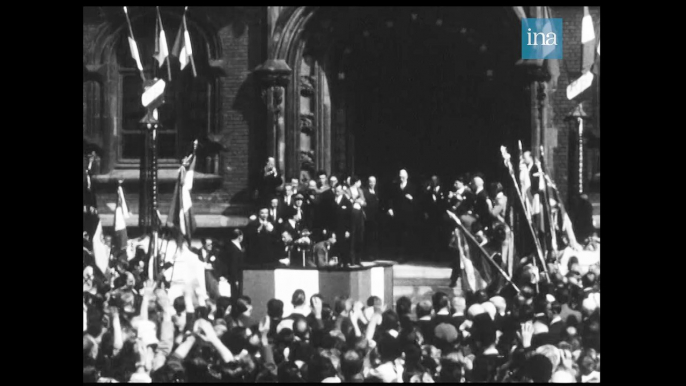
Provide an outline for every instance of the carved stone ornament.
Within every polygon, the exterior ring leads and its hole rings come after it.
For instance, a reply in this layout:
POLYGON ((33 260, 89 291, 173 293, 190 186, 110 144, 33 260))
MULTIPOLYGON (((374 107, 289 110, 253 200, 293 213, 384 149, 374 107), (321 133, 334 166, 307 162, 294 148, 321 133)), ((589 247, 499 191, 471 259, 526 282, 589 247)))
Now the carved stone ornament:
POLYGON ((313 134, 314 130, 313 125, 314 127, 314 115, 312 114, 301 114, 300 117, 300 126, 301 132, 310 136, 313 134))
POLYGON ((300 158, 301 168, 305 169, 314 167, 314 151, 310 150, 311 151, 300 151, 300 158))
POLYGON ((313 97, 315 93, 315 82, 314 77, 310 76, 301 76, 300 88, 300 92, 303 97, 313 97))

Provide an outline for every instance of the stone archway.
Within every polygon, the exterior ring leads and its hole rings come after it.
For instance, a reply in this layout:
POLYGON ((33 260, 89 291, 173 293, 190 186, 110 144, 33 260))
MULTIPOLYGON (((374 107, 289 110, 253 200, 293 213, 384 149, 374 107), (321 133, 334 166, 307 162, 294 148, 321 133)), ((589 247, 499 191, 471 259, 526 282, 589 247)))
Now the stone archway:
MULTIPOLYGON (((355 88, 362 80, 354 73, 361 68, 354 68, 356 44, 365 39, 361 34, 375 23, 382 25, 380 29, 398 27, 393 25, 393 18, 404 17, 408 20, 421 20, 435 24, 432 28, 450 30, 457 40, 464 17, 460 19, 459 12, 475 12, 472 8, 458 9, 457 13, 434 7, 402 7, 378 9, 370 8, 359 15, 361 7, 283 7, 273 30, 270 57, 284 60, 293 71, 284 99, 283 145, 280 149, 284 170, 289 178, 297 175, 308 159, 304 152, 308 152, 314 168, 334 172, 354 173, 360 161, 355 159, 360 143, 355 138, 355 131, 364 126, 361 116, 362 109, 355 88), (356 39, 347 38, 356 33, 356 39)), ((516 138, 531 143, 535 117, 533 111, 535 88, 529 88, 533 82, 529 78, 523 77, 515 81, 519 98, 525 102, 517 108, 526 118, 507 128, 509 134, 501 136, 503 140, 508 139, 508 146, 516 144, 516 138)), ((508 45, 518 44, 520 14, 511 7, 481 9, 494 20, 493 24, 481 27, 468 28, 469 34, 488 34, 487 28, 498 30, 499 37, 508 39, 508 45)), ((513 69, 516 60, 508 57, 508 66, 513 69)), ((489 77, 487 70, 479 75, 489 77)), ((507 75, 515 76, 514 70, 507 75)), ((502 115, 501 120, 509 119, 502 115)), ((495 37, 491 36, 490 45, 495 37)))

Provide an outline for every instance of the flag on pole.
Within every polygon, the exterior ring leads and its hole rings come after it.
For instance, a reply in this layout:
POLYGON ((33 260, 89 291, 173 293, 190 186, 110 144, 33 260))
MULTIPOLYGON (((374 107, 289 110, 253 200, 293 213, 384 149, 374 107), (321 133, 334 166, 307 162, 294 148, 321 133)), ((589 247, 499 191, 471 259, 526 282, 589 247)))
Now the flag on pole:
POLYGON ((584 15, 582 21, 582 36, 581 40, 582 48, 582 73, 585 73, 590 70, 595 61, 595 54, 594 49, 596 45, 595 42, 596 38, 594 28, 593 21, 588 7, 584 7, 584 15))
POLYGON ((143 72, 143 68, 140 57, 138 48, 134 37, 133 32, 132 26, 127 11, 127 7, 123 7, 125 13, 128 26, 129 35, 128 36, 128 40, 131 52, 132 57, 136 63, 136 65, 140 72, 144 80, 145 80, 143 72))
POLYGON ((99 271, 97 274, 104 275, 107 271, 109 263, 109 249, 105 243, 102 228, 97 209, 96 197, 90 177, 89 171, 86 171, 86 179, 84 189, 84 200, 83 204, 84 218, 84 232, 86 232, 91 240, 95 264, 99 271))
POLYGON ((197 76, 196 70, 193 58, 193 54, 190 36, 187 28, 185 12, 184 13, 181 25, 177 34, 172 52, 173 55, 179 59, 181 71, 190 63, 192 68, 194 77, 197 76))
POLYGON ((118 188, 118 194, 117 207, 116 205, 114 220, 115 236, 112 243, 114 251, 118 251, 127 249, 128 243, 128 238, 126 224, 126 219, 129 217, 129 213, 121 184, 118 188))
POLYGON ((169 214, 167 221, 167 225, 176 229, 179 236, 179 244, 184 238, 190 246, 192 234, 196 227, 192 209, 192 202, 190 192, 192 188, 195 164, 195 154, 192 154, 179 169, 177 183, 175 189, 169 214), (189 165, 187 171, 185 165, 187 162, 189 165))
POLYGON ((170 81, 171 79, 171 70, 169 64, 169 54, 167 41, 165 32, 163 26, 161 16, 159 10, 157 6, 156 36, 155 34, 155 52, 153 56, 158 62, 158 67, 162 67, 165 61, 167 62, 167 68, 170 81))

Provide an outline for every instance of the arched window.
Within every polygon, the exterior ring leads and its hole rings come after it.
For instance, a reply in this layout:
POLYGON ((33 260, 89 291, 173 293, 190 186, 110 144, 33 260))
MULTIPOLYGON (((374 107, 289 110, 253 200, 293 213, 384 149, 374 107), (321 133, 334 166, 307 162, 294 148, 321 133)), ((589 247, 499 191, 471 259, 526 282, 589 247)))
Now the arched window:
MULTIPOLYGON (((202 33, 188 24, 192 45, 197 77, 194 77, 190 65, 181 71, 177 57, 171 57, 171 81, 169 81, 168 64, 159 67, 157 60, 153 58, 155 39, 155 11, 132 20, 133 29, 140 55, 146 79, 161 78, 167 83, 165 93, 165 104, 158 108, 160 127, 158 131, 158 161, 160 166, 178 166, 178 161, 190 151, 194 139, 203 137, 215 131, 216 80, 209 72, 209 46, 202 33)), ((128 27, 120 31, 115 47, 117 69, 114 76, 118 82, 119 112, 114 115, 120 118, 115 120, 113 137, 117 146, 111 155, 115 161, 110 163, 116 168, 137 168, 144 150, 144 133, 140 122, 147 112, 141 102, 143 82, 131 54, 128 39, 128 27)), ((181 21, 180 17, 166 17, 162 15, 169 50, 171 53, 181 21)))

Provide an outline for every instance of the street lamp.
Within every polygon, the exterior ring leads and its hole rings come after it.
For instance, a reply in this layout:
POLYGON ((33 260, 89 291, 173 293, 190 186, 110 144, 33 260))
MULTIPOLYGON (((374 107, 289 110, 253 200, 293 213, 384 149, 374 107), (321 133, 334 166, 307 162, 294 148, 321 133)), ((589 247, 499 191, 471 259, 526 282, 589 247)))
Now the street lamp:
POLYGON ((578 184, 577 188, 579 194, 582 194, 584 190, 584 127, 584 121, 589 119, 589 117, 584 110, 582 104, 578 104, 570 114, 565 117, 565 121, 569 122, 573 133, 570 137, 570 143, 576 138, 577 146, 577 156, 575 161, 578 161, 578 178, 576 184, 569 184, 572 186, 578 184))
POLYGON ((165 81, 160 79, 154 79, 145 82, 144 91, 141 98, 142 104, 147 110, 146 114, 140 122, 145 133, 144 138, 144 149, 140 164, 140 187, 139 226, 145 234, 150 234, 151 246, 149 250, 149 255, 155 258, 152 268, 153 278, 157 278, 159 262, 157 258, 157 240, 160 227, 160 220, 157 215, 158 199, 157 130, 160 126, 157 108, 164 103, 165 81))

